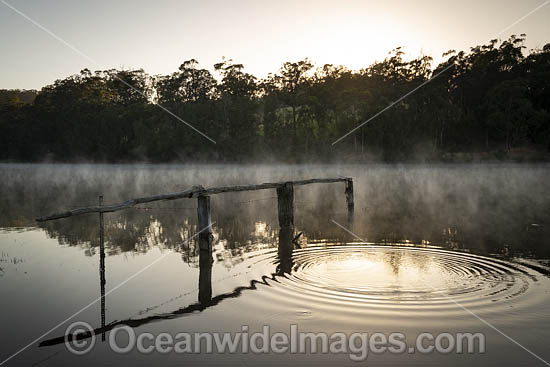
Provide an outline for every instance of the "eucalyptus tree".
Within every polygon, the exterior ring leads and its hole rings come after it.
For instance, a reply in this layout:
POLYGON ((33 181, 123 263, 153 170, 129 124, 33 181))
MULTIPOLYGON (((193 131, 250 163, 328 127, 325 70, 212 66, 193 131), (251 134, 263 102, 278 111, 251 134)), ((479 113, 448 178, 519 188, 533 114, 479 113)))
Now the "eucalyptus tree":
POLYGON ((214 150, 213 144, 206 146, 202 140, 197 138, 197 133, 180 121, 183 120, 216 140, 217 130, 214 123, 214 113, 212 107, 213 100, 216 96, 217 81, 207 69, 200 68, 197 60, 191 59, 181 64, 177 72, 170 75, 157 77, 156 85, 157 103, 180 118, 179 119, 161 109, 157 109, 158 121, 151 137, 148 151, 154 150, 153 156, 160 160, 179 160, 189 158, 198 159, 211 154, 214 150))
POLYGON ((244 72, 244 66, 241 64, 236 64, 229 60, 225 60, 214 65, 215 70, 221 74, 221 83, 217 86, 217 90, 219 107, 219 120, 222 123, 220 127, 223 132, 221 137, 224 151, 227 158, 232 158, 249 159, 258 144, 258 138, 259 132, 258 95, 259 89, 257 79, 251 74, 244 72))
POLYGON ((279 71, 279 73, 272 76, 272 81, 276 88, 276 92, 280 101, 286 106, 290 107, 291 111, 291 129, 294 142, 296 141, 300 108, 304 103, 307 90, 310 84, 310 78, 308 74, 313 67, 313 65, 307 58, 297 62, 285 62, 279 71))

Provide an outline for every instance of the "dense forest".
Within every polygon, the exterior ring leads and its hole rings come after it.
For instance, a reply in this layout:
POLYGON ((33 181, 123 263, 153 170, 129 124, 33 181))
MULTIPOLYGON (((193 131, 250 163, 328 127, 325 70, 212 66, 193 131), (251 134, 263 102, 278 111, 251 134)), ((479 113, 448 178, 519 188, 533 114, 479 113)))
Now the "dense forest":
POLYGON ((280 161, 285 162, 324 161, 422 161, 484 159, 547 159, 550 154, 550 42, 541 49, 525 51, 525 34, 471 48, 468 52, 449 51, 443 55, 446 60, 433 68, 429 55, 406 61, 401 48, 393 49, 385 59, 358 71, 352 71, 343 66, 325 65, 317 68, 307 59, 297 62, 286 62, 277 73, 261 80, 246 72, 243 66, 225 58, 214 66, 215 74, 201 68, 196 60, 185 61, 176 72, 169 75, 150 76, 142 70, 109 70, 93 72, 87 69, 35 91, 0 90, 0 161, 79 161, 114 162, 143 161, 168 162, 280 161), (423 86, 336 144, 336 140, 422 84, 423 86), (189 123, 215 141, 215 144, 187 126, 174 115, 189 123))

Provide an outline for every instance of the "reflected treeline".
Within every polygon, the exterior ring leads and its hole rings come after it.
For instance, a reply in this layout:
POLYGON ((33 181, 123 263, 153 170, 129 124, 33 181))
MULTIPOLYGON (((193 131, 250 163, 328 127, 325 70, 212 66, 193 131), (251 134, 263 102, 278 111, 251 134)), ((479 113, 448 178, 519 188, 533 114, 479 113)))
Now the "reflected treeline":
MULTIPOLYGON (((355 177, 355 234, 370 242, 430 244, 482 253, 544 257, 550 256, 549 227, 550 199, 546 193, 545 183, 550 169, 548 165, 412 166, 270 166, 170 166, 2 165, 4 178, 0 183, 0 226, 5 229, 36 227, 35 217, 70 207, 96 205, 98 194, 103 194, 107 204, 137 196, 176 191, 198 184, 208 187, 230 184, 254 183, 340 175, 355 177)), ((198 231, 196 199, 184 199, 174 201, 154 203, 118 212, 105 214, 105 251, 107 256, 127 252, 146 252, 155 247, 176 249, 198 231)), ((243 253, 276 245, 278 238, 277 201, 274 189, 253 192, 213 195, 212 201, 215 259, 229 267, 241 261, 243 253)), ((300 242, 347 241, 350 237, 331 220, 345 225, 347 216, 343 184, 327 184, 295 188, 295 233, 302 232, 300 242)), ((50 237, 58 239, 60 245, 81 246, 88 255, 96 254, 99 248, 98 215, 84 215, 39 224, 50 237)), ((179 249, 185 262, 199 266, 198 242, 191 240, 179 249)))

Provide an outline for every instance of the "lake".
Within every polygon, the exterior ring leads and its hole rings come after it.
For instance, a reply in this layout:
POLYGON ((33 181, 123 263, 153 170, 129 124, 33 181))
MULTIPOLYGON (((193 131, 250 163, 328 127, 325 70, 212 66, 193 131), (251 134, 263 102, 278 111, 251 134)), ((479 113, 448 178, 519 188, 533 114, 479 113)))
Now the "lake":
MULTIPOLYGON (((0 359, 6 366, 203 365, 356 365, 545 366, 550 359, 550 196, 548 192, 550 164, 360 165, 170 165, 0 164, 0 326, 0 359), (299 352, 240 350, 234 353, 161 351, 152 339, 141 339, 156 350, 115 352, 110 342, 111 333, 127 324, 136 335, 164 335, 165 341, 182 333, 239 333, 243 337, 269 328, 269 334, 299 332, 326 333, 332 342, 338 332, 350 340, 352 333, 378 334, 379 339, 397 332, 407 346, 398 351, 378 351, 372 344, 366 358, 349 358, 362 353, 348 344, 348 351, 312 352, 311 348, 299 352), (355 193, 354 225, 348 226, 344 183, 316 184, 294 187, 295 223, 291 253, 280 253, 276 190, 264 190, 212 195, 213 260, 202 258, 197 238, 197 198, 141 204, 125 210, 104 214, 104 246, 100 246, 99 214, 88 214, 39 223, 34 218, 53 213, 97 204, 102 194, 106 205, 136 197, 180 191, 199 185, 206 187, 283 181, 325 177, 353 177, 355 193), (68 325, 81 321, 96 330, 97 336, 77 340, 74 344, 95 340, 88 353, 76 354, 63 342, 68 325), (480 333, 484 339, 484 352, 459 352, 449 341, 459 333, 480 333), (443 335, 441 351, 424 351, 417 344, 419 334, 443 335)), ((126 328, 116 336, 120 345, 130 344, 131 335, 126 328)), ((435 341, 427 337, 420 346, 428 349, 435 341)), ((355 338, 355 347, 365 339, 355 338)), ((202 347, 208 348, 207 336, 202 347)))

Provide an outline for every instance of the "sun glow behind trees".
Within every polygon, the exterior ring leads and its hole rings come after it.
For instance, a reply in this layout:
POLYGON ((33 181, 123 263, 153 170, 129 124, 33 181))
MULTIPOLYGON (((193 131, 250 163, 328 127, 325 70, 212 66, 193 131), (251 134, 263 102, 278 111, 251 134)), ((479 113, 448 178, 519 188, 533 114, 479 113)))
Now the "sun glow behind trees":
MULTIPOLYGON (((279 0, 275 1, 239 0, 232 1, 212 0, 198 2, 187 0, 164 0, 157 2, 142 0, 127 0, 111 1, 30 0, 12 3, 20 10, 98 62, 102 69, 144 69, 149 75, 165 75, 176 70, 184 60, 196 59, 214 75, 213 65, 225 56, 245 65, 247 72, 262 78, 275 71, 286 61, 309 58, 317 64, 341 64, 356 70, 384 59, 388 51, 397 47, 403 47, 406 59, 414 59, 422 53, 433 57, 436 64, 443 60, 440 55, 449 49, 467 50, 469 46, 488 42, 498 32, 541 4, 543 0, 490 0, 486 1, 466 0, 458 2, 434 0, 371 0, 279 0)), ((0 34, 10 35, 0 39, 0 47, 3 51, 0 72, 0 88, 36 89, 91 66, 89 62, 8 8, 3 5, 0 11, 0 34)), ((500 36, 505 39, 509 34, 528 33, 527 50, 542 46, 548 42, 550 6, 546 6, 500 36)))
POLYGON ((338 19, 336 23, 313 22, 305 25, 304 31, 296 35, 296 38, 289 43, 290 48, 287 53, 298 55, 303 59, 307 57, 320 65, 326 64, 343 65, 354 70, 359 70, 376 61, 381 61, 386 58, 390 49, 404 45, 405 58, 413 59, 422 52, 422 48, 417 39, 400 24, 395 23, 390 19, 383 20, 374 17, 354 16, 350 15, 344 19, 338 19))

